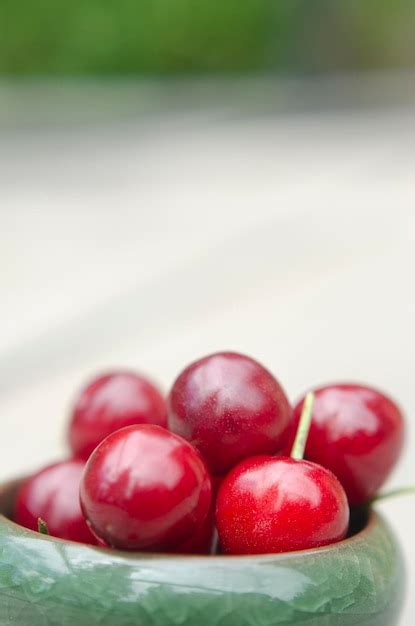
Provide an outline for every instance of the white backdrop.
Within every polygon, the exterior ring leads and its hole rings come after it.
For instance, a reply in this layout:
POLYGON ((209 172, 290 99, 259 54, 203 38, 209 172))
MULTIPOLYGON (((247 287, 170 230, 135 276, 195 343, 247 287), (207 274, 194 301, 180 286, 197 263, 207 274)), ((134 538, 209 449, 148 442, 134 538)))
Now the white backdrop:
MULTIPOLYGON (((378 385, 397 398, 405 409, 408 422, 407 450, 389 485, 415 483, 414 395, 415 245, 415 108, 397 107, 286 113, 278 115, 179 113, 107 126, 41 127, 1 131, 0 138, 0 367, 1 479, 14 476, 65 454, 64 436, 65 422, 72 397, 85 378, 109 366, 132 366, 153 376, 166 390, 179 370, 191 360, 214 350, 229 349, 246 352, 263 362, 276 374, 293 400, 311 385, 333 380, 358 380, 378 385)), ((380 505, 400 536, 406 552, 413 590, 415 578, 414 499, 407 497, 380 505)), ((409 625, 415 617, 415 596, 409 598, 402 624, 409 625)))

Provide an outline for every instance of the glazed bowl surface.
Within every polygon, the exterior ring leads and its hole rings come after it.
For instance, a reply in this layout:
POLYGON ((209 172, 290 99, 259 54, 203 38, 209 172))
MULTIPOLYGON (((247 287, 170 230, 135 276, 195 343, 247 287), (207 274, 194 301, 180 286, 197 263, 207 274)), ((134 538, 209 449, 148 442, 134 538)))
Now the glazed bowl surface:
POLYGON ((404 590, 404 566, 401 551, 395 536, 383 518, 372 511, 363 528, 351 537, 337 544, 313 550, 272 555, 232 556, 197 556, 127 553, 89 546, 45 536, 23 528, 8 519, 11 513, 18 481, 0 487, 0 626, 7 626, 236 626, 370 626, 394 626, 398 623, 404 590))

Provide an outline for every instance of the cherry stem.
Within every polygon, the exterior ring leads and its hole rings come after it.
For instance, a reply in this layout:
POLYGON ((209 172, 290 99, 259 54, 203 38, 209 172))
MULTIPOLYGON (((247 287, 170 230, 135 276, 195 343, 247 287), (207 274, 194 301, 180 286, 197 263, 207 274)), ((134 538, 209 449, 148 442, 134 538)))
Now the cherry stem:
POLYGON ((217 530, 215 527, 214 531, 211 545, 210 554, 216 554, 218 553, 219 543, 219 539, 217 530))
POLYGON ((415 486, 408 486, 406 487, 402 487, 390 490, 386 492, 381 493, 374 496, 367 502, 369 506, 377 502, 389 499, 394 497, 406 495, 411 495, 415 494, 415 486))
POLYGON ((294 443, 292 447, 290 456, 294 459, 299 460, 303 459, 306 444, 311 424, 313 406, 315 398, 314 393, 310 391, 306 395, 303 406, 300 419, 298 426, 294 443))
POLYGON ((37 521, 38 531, 41 534, 46 535, 50 535, 47 523, 41 518, 39 517, 37 521))

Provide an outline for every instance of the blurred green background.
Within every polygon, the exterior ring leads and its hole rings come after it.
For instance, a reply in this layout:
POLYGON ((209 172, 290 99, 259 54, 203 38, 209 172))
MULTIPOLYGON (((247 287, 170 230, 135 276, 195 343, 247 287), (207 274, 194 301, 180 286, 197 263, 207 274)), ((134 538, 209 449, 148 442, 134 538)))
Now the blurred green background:
POLYGON ((92 75, 183 74, 201 73, 269 71, 310 73, 367 68, 407 67, 415 65, 415 0, 136 0, 32 0, 0 0, 0 73, 8 75, 92 75))

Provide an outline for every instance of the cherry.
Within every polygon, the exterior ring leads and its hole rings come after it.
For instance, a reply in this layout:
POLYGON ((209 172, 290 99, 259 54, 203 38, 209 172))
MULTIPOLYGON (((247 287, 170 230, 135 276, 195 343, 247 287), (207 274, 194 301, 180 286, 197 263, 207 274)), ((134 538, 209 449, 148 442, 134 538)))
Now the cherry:
MULTIPOLYGON (((305 451, 305 457, 331 470, 342 483, 351 505, 359 505, 373 497, 389 475, 397 460, 402 448, 404 436, 404 421, 401 411, 392 400, 379 391, 370 387, 354 384, 333 384, 315 389, 315 401, 310 431, 305 451)), ((294 424, 298 422, 303 404, 302 399, 295 408, 294 424)))
POLYGON ((68 460, 50 465, 36 473, 25 481, 18 492, 15 505, 14 518, 15 522, 32 530, 38 530, 38 519, 41 518, 46 524, 49 534, 63 539, 67 539, 84 543, 96 544, 96 541, 86 523, 81 511, 79 500, 79 485, 84 468, 84 463, 79 460, 68 460))
POLYGON ((98 445, 87 462, 80 488, 81 507, 95 534, 111 546, 122 549, 149 550, 171 550, 188 540, 204 522, 209 510, 211 498, 211 483, 206 467, 199 453, 185 440, 156 425, 133 425, 114 432, 98 445))
POLYGON ((292 452, 292 457, 259 456, 244 460, 232 470, 224 480, 219 490, 216 507, 216 520, 221 547, 224 553, 237 554, 272 553, 314 548, 339 541, 346 536, 349 520, 349 511, 346 494, 337 478, 327 469, 302 459, 311 417, 313 398, 311 393, 303 410, 292 452))
POLYGON ((69 427, 69 442, 74 455, 86 460, 97 445, 109 434, 125 426, 142 423, 156 424, 162 426, 166 426, 166 409, 165 402, 162 396, 152 383, 136 373, 125 371, 117 371, 95 378, 82 390, 75 403, 69 427))
POLYGON ((330 471, 316 464, 287 457, 260 456, 244 460, 232 470, 224 480, 219 492, 216 509, 216 520, 221 547, 224 553, 238 554, 273 553, 314 548, 339 541, 345 537, 348 529, 349 513, 346 495, 339 481, 330 471))
POLYGON ((291 409, 283 389, 270 372, 257 362, 245 355, 229 352, 222 352, 207 356, 191 364, 178 376, 171 390, 168 400, 168 425, 171 431, 180 435, 191 442, 202 454, 212 474, 223 474, 241 460, 252 455, 275 453, 285 445, 291 417, 291 409))

